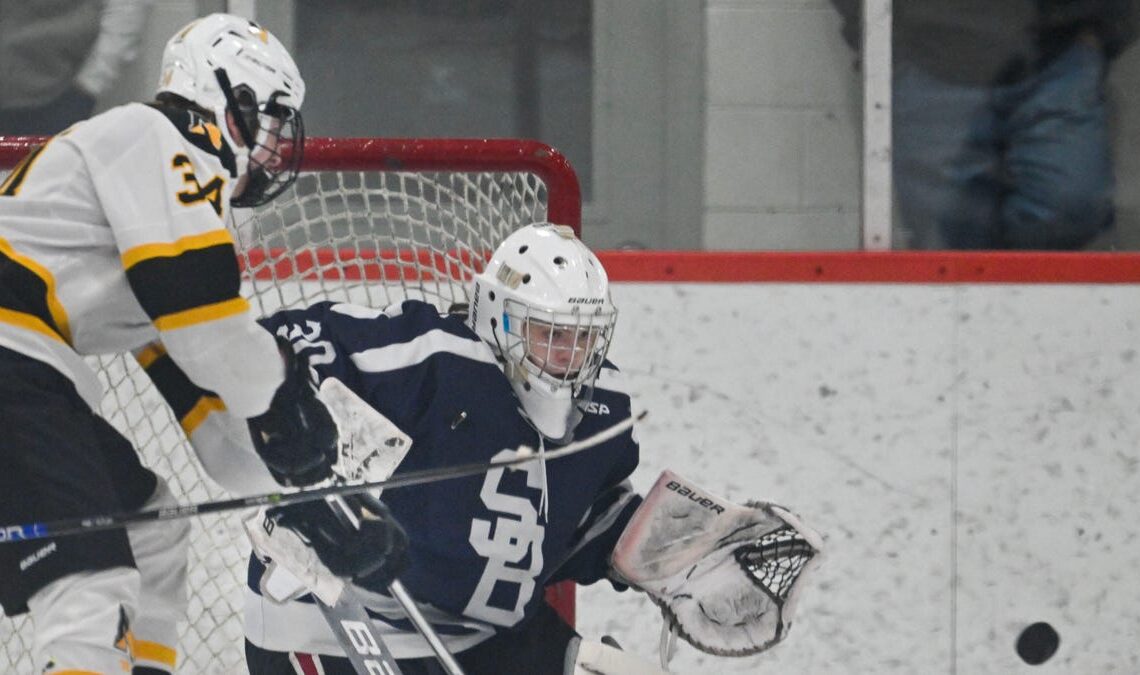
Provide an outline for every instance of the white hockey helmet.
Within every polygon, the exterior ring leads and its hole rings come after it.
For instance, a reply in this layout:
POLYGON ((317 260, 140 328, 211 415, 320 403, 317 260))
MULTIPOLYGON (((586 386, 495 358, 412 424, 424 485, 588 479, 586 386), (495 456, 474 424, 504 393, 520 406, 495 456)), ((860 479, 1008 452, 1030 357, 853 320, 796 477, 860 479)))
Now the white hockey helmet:
POLYGON ((300 110, 305 92, 304 83, 291 56, 277 38, 253 21, 232 15, 217 13, 194 20, 175 34, 165 47, 157 93, 171 93, 214 113, 216 125, 237 158, 237 176, 249 174, 244 190, 231 201, 236 206, 248 207, 266 203, 286 189, 296 178, 302 156, 304 133, 300 110), (234 139, 226 120, 226 111, 230 111, 239 135, 234 139))
POLYGON ((493 254, 484 271, 473 278, 468 324, 497 354, 528 419, 543 436, 559 443, 569 440, 593 394, 594 384, 611 342, 617 314, 611 299, 608 276, 595 255, 575 236, 570 227, 538 222, 524 227, 508 236, 493 254))

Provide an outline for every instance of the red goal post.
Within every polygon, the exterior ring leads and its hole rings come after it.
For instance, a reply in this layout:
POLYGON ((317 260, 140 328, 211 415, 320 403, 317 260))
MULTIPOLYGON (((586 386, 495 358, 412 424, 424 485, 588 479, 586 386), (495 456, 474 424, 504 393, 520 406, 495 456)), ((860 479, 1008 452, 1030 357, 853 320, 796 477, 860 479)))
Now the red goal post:
MULTIPOLYGON (((243 291, 261 314, 331 298, 379 307, 408 298, 424 299, 444 309, 466 299, 466 283, 508 233, 529 222, 547 220, 580 229, 581 197, 577 176, 565 156, 539 141, 508 139, 311 138, 306 140, 302 171, 295 185, 267 206, 229 214, 245 276, 243 291)), ((193 672, 229 672, 243 662, 240 623, 246 546, 238 517, 198 518, 192 528, 189 625, 182 630, 179 652, 180 668, 193 672)), ((132 359, 100 357, 97 364, 107 392, 101 412, 137 445, 149 466, 168 479, 182 500, 198 502, 223 496, 193 458, 181 428, 132 359)), ((0 671, 29 670, 30 634, 25 618, 16 622, 0 621, 0 671)), ((0 137, 0 178, 45 138, 0 137)), ((571 583, 548 588, 547 598, 573 625, 576 593, 571 583)))

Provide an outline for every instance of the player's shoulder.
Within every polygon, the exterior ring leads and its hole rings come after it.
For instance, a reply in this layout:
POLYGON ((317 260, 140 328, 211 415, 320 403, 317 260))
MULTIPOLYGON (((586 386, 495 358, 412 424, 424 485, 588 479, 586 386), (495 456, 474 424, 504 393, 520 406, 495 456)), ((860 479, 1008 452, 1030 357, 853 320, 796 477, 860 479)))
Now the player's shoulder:
POLYGON ((629 380, 625 373, 619 370, 617 366, 607 359, 599 370, 595 386, 597 391, 604 391, 612 395, 619 396, 623 396, 628 399, 630 395, 630 391, 629 380))
POLYGON ((139 103, 128 103, 110 109, 73 126, 58 136, 66 143, 74 145, 87 157, 105 165, 123 161, 145 162, 144 156, 155 156, 175 152, 194 152, 191 147, 215 157, 223 167, 232 172, 237 167, 233 154, 216 127, 197 114, 188 111, 139 103))
POLYGON ((495 365, 495 358, 490 349, 464 322, 462 316, 441 312, 432 304, 416 300, 409 300, 381 309, 341 303, 330 305, 320 322, 322 332, 327 330, 342 348, 353 355, 354 363, 359 370, 376 373, 394 371, 419 366, 438 359, 459 360, 452 363, 495 365))
POLYGON ((381 310, 367 309, 356 306, 334 307, 334 311, 358 313, 362 315, 372 312, 377 318, 382 317, 394 326, 398 326, 409 334, 423 334, 434 331, 444 331, 465 339, 478 340, 477 336, 466 325, 464 315, 442 312, 433 304, 420 300, 410 299, 388 306, 381 310))
POLYGON ((175 107, 154 104, 128 103, 108 110, 76 125, 63 135, 89 154, 121 156, 135 152, 166 152, 171 149, 192 147, 215 157, 231 174, 237 169, 233 153, 214 124, 195 112, 175 107))
POLYGON ((405 343, 435 334, 444 334, 450 337, 477 342, 478 338, 465 324, 461 317, 440 312, 433 304, 418 300, 406 300, 381 308, 371 307, 346 303, 329 303, 321 310, 325 317, 324 321, 338 324, 346 329, 355 332, 363 331, 370 335, 370 341, 390 343, 405 343))
POLYGON ((600 418, 594 422, 604 420, 608 423, 612 423, 629 416, 632 410, 632 403, 629 382, 625 375, 607 360, 600 370, 596 380, 592 398, 583 409, 587 416, 600 418))
POLYGON ((156 103, 143 106, 158 112, 183 139, 191 145, 208 154, 215 156, 232 175, 236 174, 236 160, 233 152, 226 142, 218 126, 196 111, 181 107, 156 103))
POLYGON ((145 105, 137 103, 129 103, 112 108, 73 125, 58 136, 66 142, 74 144, 85 150, 116 149, 120 152, 137 145, 149 144, 156 128, 163 123, 161 117, 145 105))
POLYGON ((433 304, 417 300, 407 300, 382 307, 375 307, 342 302, 324 302, 313 305, 324 313, 358 321, 378 321, 387 323, 393 320, 403 323, 416 323, 430 325, 443 323, 446 319, 433 304))

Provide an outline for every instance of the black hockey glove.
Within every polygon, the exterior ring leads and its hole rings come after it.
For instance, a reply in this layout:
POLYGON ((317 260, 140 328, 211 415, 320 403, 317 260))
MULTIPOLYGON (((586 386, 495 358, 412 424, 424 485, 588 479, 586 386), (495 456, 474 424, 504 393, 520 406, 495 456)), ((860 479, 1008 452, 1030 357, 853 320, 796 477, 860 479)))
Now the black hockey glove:
POLYGON ((267 411, 261 415, 248 420, 254 447, 276 481, 285 486, 303 486, 313 484, 332 475, 331 468, 338 456, 338 436, 335 423, 324 404, 318 399, 310 377, 307 357, 294 353, 290 344, 278 338, 278 345, 285 363, 285 379, 276 392, 267 411))
POLYGON ((280 526, 288 527, 298 533, 315 552, 320 560, 334 575, 351 579, 357 585, 372 592, 384 592, 391 581, 399 576, 408 564, 408 542, 406 534, 385 505, 368 495, 350 495, 342 499, 359 521, 359 530, 354 526, 337 505, 318 500, 270 509, 267 514, 280 526))

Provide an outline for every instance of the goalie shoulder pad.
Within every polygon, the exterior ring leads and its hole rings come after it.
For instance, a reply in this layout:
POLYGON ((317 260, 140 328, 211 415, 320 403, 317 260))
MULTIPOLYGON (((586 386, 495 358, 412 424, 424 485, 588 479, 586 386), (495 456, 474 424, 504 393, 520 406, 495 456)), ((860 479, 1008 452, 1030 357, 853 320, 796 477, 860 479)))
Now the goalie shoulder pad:
POLYGON ((763 652, 786 637, 804 581, 821 559, 822 538, 780 505, 752 501, 742 507, 718 497, 666 469, 646 496, 616 544, 611 564, 618 578, 646 592, 662 611, 668 626, 696 648, 716 655, 741 656, 763 652))

